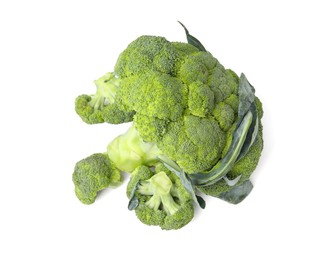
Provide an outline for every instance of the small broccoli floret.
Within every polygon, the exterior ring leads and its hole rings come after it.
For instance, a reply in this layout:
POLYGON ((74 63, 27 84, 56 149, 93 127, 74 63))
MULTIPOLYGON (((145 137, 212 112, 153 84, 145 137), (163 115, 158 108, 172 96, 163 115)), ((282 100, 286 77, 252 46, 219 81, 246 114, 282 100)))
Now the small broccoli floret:
POLYGON ((102 116, 102 112, 99 110, 95 110, 90 104, 91 99, 92 101, 92 97, 88 95, 79 95, 75 100, 75 110, 80 117, 85 123, 90 124, 94 124, 103 123, 104 121, 103 117, 102 116))
POLYGON ((129 111, 121 110, 119 106, 114 103, 115 104, 109 104, 104 107, 102 111, 102 117, 105 122, 112 124, 119 124, 132 121, 135 114, 135 112, 133 111, 129 111))
POLYGON ((195 81, 199 81, 203 83, 207 83, 209 75, 209 71, 205 65, 198 59, 191 55, 190 55, 188 56, 187 56, 179 71, 178 76, 185 84, 189 85, 195 81))
POLYGON ((227 98, 226 98, 223 102, 228 105, 232 108, 235 114, 236 115, 237 115, 239 103, 239 99, 237 95, 236 94, 232 94, 227 98))
POLYGON ((238 88, 238 77, 233 71, 224 69, 224 67, 219 63, 217 63, 217 64, 210 72, 207 85, 208 84, 213 92, 214 92, 215 99, 217 103, 223 101, 228 98, 231 94, 236 94, 237 96, 238 88))
POLYGON ((168 120, 175 120, 181 116, 184 110, 185 102, 182 82, 178 79, 167 74, 151 73, 147 73, 140 76, 128 77, 122 85, 122 89, 121 93, 126 93, 121 98, 123 103, 126 104, 129 109, 141 114, 168 120))
POLYGON ((141 166, 135 170, 129 183, 127 189, 127 194, 130 198, 131 191, 134 187, 134 185, 139 184, 135 193, 139 201, 139 206, 135 209, 138 219, 145 224, 150 225, 159 226, 164 230, 178 229, 184 226, 190 222, 194 215, 194 209, 191 196, 182 185, 179 178, 165 168, 161 166, 156 167, 155 172, 151 172, 150 169, 144 166, 141 166))
POLYGON ((138 132, 133 125, 132 125, 125 134, 119 136, 114 139, 107 147, 107 153, 110 159, 116 166, 116 167, 122 171, 130 173, 136 168, 141 165, 146 165, 150 166, 155 165, 158 161, 157 156, 161 154, 161 152, 158 148, 155 143, 144 142, 138 132))
POLYGON ((178 52, 180 56, 180 60, 184 59, 186 56, 194 54, 199 52, 199 50, 197 48, 190 44, 182 42, 171 42, 171 43, 177 51, 178 52))
POLYGON ((177 51, 172 44, 163 37, 151 36, 141 36, 131 43, 128 46, 120 55, 115 66, 115 71, 118 76, 122 78, 127 77, 133 75, 141 75, 148 72, 158 72, 162 74, 166 74, 175 75, 175 62, 179 59, 179 55, 177 51))
POLYGON ((188 106, 191 113, 196 116, 202 117, 206 117, 206 115, 211 114, 213 109, 215 105, 214 100, 214 95, 210 88, 206 85, 199 81, 196 81, 189 85, 189 89, 188 106))
POLYGON ((228 131, 234 122, 235 120, 235 113, 231 106, 227 104, 224 102, 219 102, 213 111, 213 115, 217 120, 218 121, 220 126, 223 131, 228 131))
POLYGON ((161 139, 164 134, 165 134, 167 130, 168 122, 167 120, 160 119, 156 117, 152 117, 138 113, 134 116, 134 125, 137 130, 138 131, 145 142, 156 142, 161 139))
POLYGON ((106 122, 113 124, 118 124, 131 121, 134 115, 134 111, 127 111, 121 110, 121 108, 115 101, 116 96, 119 90, 120 83, 120 79, 115 77, 114 73, 108 73, 94 82, 97 88, 96 95, 81 95, 76 98, 75 105, 75 109, 76 113, 80 116, 83 121, 89 124, 96 124, 106 122))
POLYGON ((78 198, 82 203, 87 204, 91 204, 95 201, 98 192, 110 186, 118 186, 121 182, 121 177, 120 172, 109 159, 107 155, 102 153, 98 153, 90 156, 76 163, 73 174, 73 180, 75 187, 75 193, 78 198))
POLYGON ((168 126, 168 131, 164 135, 162 139, 157 142, 158 146, 164 154, 177 163, 186 173, 195 173, 212 167, 220 157, 225 144, 225 133, 220 128, 217 120, 212 117, 198 117, 193 115, 184 116, 181 121, 174 122, 170 122, 168 126))
POLYGON ((184 105, 183 86, 180 80, 174 77, 170 76, 166 74, 158 74, 151 73, 144 75, 139 78, 139 87, 135 89, 135 94, 134 92, 136 98, 134 106, 134 110, 138 112, 149 116, 153 116, 161 119, 170 120, 174 121, 178 119, 182 114, 184 110, 184 105), (147 95, 143 95, 144 92, 147 95))

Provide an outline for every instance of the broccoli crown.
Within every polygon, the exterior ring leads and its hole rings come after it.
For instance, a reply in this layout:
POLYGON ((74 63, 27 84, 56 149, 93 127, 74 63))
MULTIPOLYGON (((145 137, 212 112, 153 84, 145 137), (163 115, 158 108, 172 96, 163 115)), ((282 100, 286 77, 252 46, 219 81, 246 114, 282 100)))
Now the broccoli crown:
POLYGON ((75 111, 80 117, 83 121, 89 124, 96 124, 105 122, 113 124, 118 124, 132 121, 134 113, 133 111, 127 111, 123 110, 115 100, 119 92, 119 87, 121 80, 115 77, 114 73, 108 73, 98 79, 94 81, 96 86, 97 90, 95 95, 86 95, 86 94, 78 96, 75 101, 75 111))
POLYGON ((169 157, 188 173, 199 172, 210 168, 220 159, 221 153, 224 148, 227 132, 236 120, 238 105, 238 77, 234 72, 225 69, 210 53, 199 50, 190 44, 167 41, 165 38, 153 36, 141 36, 130 44, 120 55, 115 66, 115 73, 121 80, 119 95, 116 100, 125 111, 135 111, 133 119, 135 127, 145 142, 152 142, 156 143, 161 152, 169 157))
POLYGON ((110 186, 118 186, 121 182, 121 177, 120 172, 109 159, 107 155, 100 153, 96 153, 76 163, 73 174, 72 178, 75 186, 75 193, 78 198, 82 203, 87 204, 91 204, 95 201, 98 192, 110 186))
POLYGON ((138 185, 135 194, 139 200, 139 204, 135 210, 138 219, 145 224, 150 225, 159 226, 164 230, 178 229, 184 226, 190 222, 194 215, 194 209, 191 196, 183 186, 179 178, 159 163, 154 172, 145 166, 141 166, 135 169, 127 187, 127 194, 129 198, 135 185, 138 185))

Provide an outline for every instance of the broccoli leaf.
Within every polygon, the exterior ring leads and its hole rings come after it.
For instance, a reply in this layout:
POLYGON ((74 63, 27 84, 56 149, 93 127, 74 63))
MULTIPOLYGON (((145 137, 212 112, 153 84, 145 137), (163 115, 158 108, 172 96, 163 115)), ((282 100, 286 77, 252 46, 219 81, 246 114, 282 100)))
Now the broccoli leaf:
POLYGON ((251 106, 254 102, 255 98, 255 90, 253 86, 249 83, 245 75, 242 73, 240 77, 239 86, 238 90, 239 100, 238 115, 239 119, 243 118, 248 111, 250 110, 251 106))
POLYGON ((244 200, 246 198, 253 188, 253 185, 250 180, 247 180, 238 186, 236 186, 230 190, 221 194, 217 197, 223 200, 233 204, 237 204, 244 200))
POLYGON ((128 204, 128 208, 129 210, 133 210, 137 208, 139 204, 139 200, 138 199, 135 195, 135 193, 137 189, 140 182, 140 179, 134 186, 132 190, 131 190, 129 203, 128 204))
POLYGON ((242 117, 249 111, 251 111, 253 115, 253 119, 249 129, 244 143, 240 153, 236 161, 238 161, 245 156, 254 142, 256 138, 258 131, 259 125, 256 105, 254 101, 255 101, 255 94, 254 96, 255 91, 254 87, 249 83, 245 75, 242 73, 240 78, 239 87, 239 101, 240 99, 238 111, 240 121, 242 117))
POLYGON ((185 26, 179 21, 178 21, 183 28, 184 28, 186 35, 188 43, 199 49, 201 51, 206 52, 206 50, 202 44, 198 39, 193 36, 189 34, 189 32, 185 26))

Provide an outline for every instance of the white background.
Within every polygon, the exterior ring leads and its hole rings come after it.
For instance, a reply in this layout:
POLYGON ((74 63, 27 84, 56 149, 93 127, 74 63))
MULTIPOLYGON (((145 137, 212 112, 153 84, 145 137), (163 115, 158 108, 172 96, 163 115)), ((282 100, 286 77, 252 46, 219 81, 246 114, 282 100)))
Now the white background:
POLYGON ((324 208, 325 193, 324 146, 324 80, 325 42, 324 38, 325 10, 321 1, 168 1, 16 1, 0 2, 0 113, 0 259, 235 259, 325 259, 324 244, 325 239, 324 208), (144 34, 163 36, 172 41, 185 41, 185 35, 177 20, 182 21, 189 29, 222 64, 238 73, 244 72, 256 89, 256 94, 263 101, 265 113, 263 118, 265 147, 260 163, 253 177, 254 190, 244 202, 235 206, 213 198, 206 198, 207 206, 205 210, 197 209, 194 220, 180 231, 163 231, 156 227, 145 226, 138 221, 134 213, 128 211, 125 191, 127 180, 118 189, 105 191, 93 205, 85 206, 75 198, 71 177, 75 162, 95 152, 104 152, 109 141, 126 129, 127 125, 85 125, 74 112, 74 99, 78 94, 95 92, 93 80, 112 70, 119 53, 135 38, 144 34))

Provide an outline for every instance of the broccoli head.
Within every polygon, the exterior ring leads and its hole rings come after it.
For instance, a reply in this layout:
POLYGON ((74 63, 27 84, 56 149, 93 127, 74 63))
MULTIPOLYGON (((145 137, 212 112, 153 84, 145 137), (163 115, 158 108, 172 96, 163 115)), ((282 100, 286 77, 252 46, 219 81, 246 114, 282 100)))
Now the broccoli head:
POLYGON ((73 177, 78 198, 84 203, 89 204, 95 200, 98 191, 120 181, 120 171, 132 174, 127 188, 127 195, 130 199, 129 209, 134 209, 139 220, 148 225, 160 226, 163 230, 178 229, 190 222, 194 215, 193 202, 204 208, 205 204, 203 199, 194 193, 198 190, 208 195, 220 198, 232 203, 238 203, 247 196, 252 188, 249 178, 257 165, 263 148, 262 128, 261 119, 263 115, 262 104, 255 95, 255 90, 243 73, 239 78, 233 70, 227 69, 209 52, 204 48, 201 42, 190 34, 182 23, 189 43, 171 42, 163 37, 144 35, 132 41, 119 56, 113 70, 94 82, 98 91, 93 95, 79 95, 75 101, 75 110, 84 122, 90 124, 105 123, 117 124, 132 122, 127 132, 117 137, 108 144, 106 153, 93 155, 77 163, 73 177))
POLYGON ((134 194, 138 199, 139 203, 135 210, 137 216, 140 221, 148 225, 159 226, 165 230, 177 229, 181 228, 190 222, 194 215, 194 210, 192 198, 191 196, 183 186, 179 178, 163 166, 159 164, 153 173, 147 166, 140 166, 134 171, 127 187, 127 194, 129 199, 133 189, 137 188, 134 194))
POLYGON ((236 103, 232 106, 226 103, 235 103, 230 97, 238 95, 238 77, 231 71, 224 68, 210 53, 202 51, 190 44, 171 42, 162 37, 150 36, 141 36, 130 44, 119 57, 115 67, 115 72, 121 81, 119 94, 116 100, 125 111, 134 111, 135 115, 133 119, 134 125, 144 142, 156 143, 158 149, 177 163, 188 173, 193 173, 209 169, 219 160, 225 144, 225 137, 229 128, 236 120, 236 103))
MULTIPOLYGON (((233 71, 225 69, 210 53, 190 44, 169 41, 162 37, 156 36, 141 36, 128 45, 126 49, 120 54, 114 69, 114 73, 108 73, 95 82, 98 90, 94 96, 80 95, 76 101, 76 110, 84 121, 90 123, 108 122, 117 124, 123 122, 134 121, 133 125, 145 143, 154 143, 159 150, 177 163, 186 173, 196 173, 213 167, 220 157, 225 145, 225 138, 229 129, 237 120, 238 100, 238 77, 233 71)), ((112 158, 120 156, 115 156, 116 149, 111 149, 112 158)), ((135 168, 121 167, 125 170, 131 170, 135 168)))
POLYGON ((98 192, 110 186, 114 187, 119 185, 121 182, 121 177, 120 172, 109 159, 107 155, 100 153, 96 153, 76 163, 73 174, 72 178, 75 186, 75 193, 77 197, 82 203, 87 204, 91 204, 95 201, 98 192))

